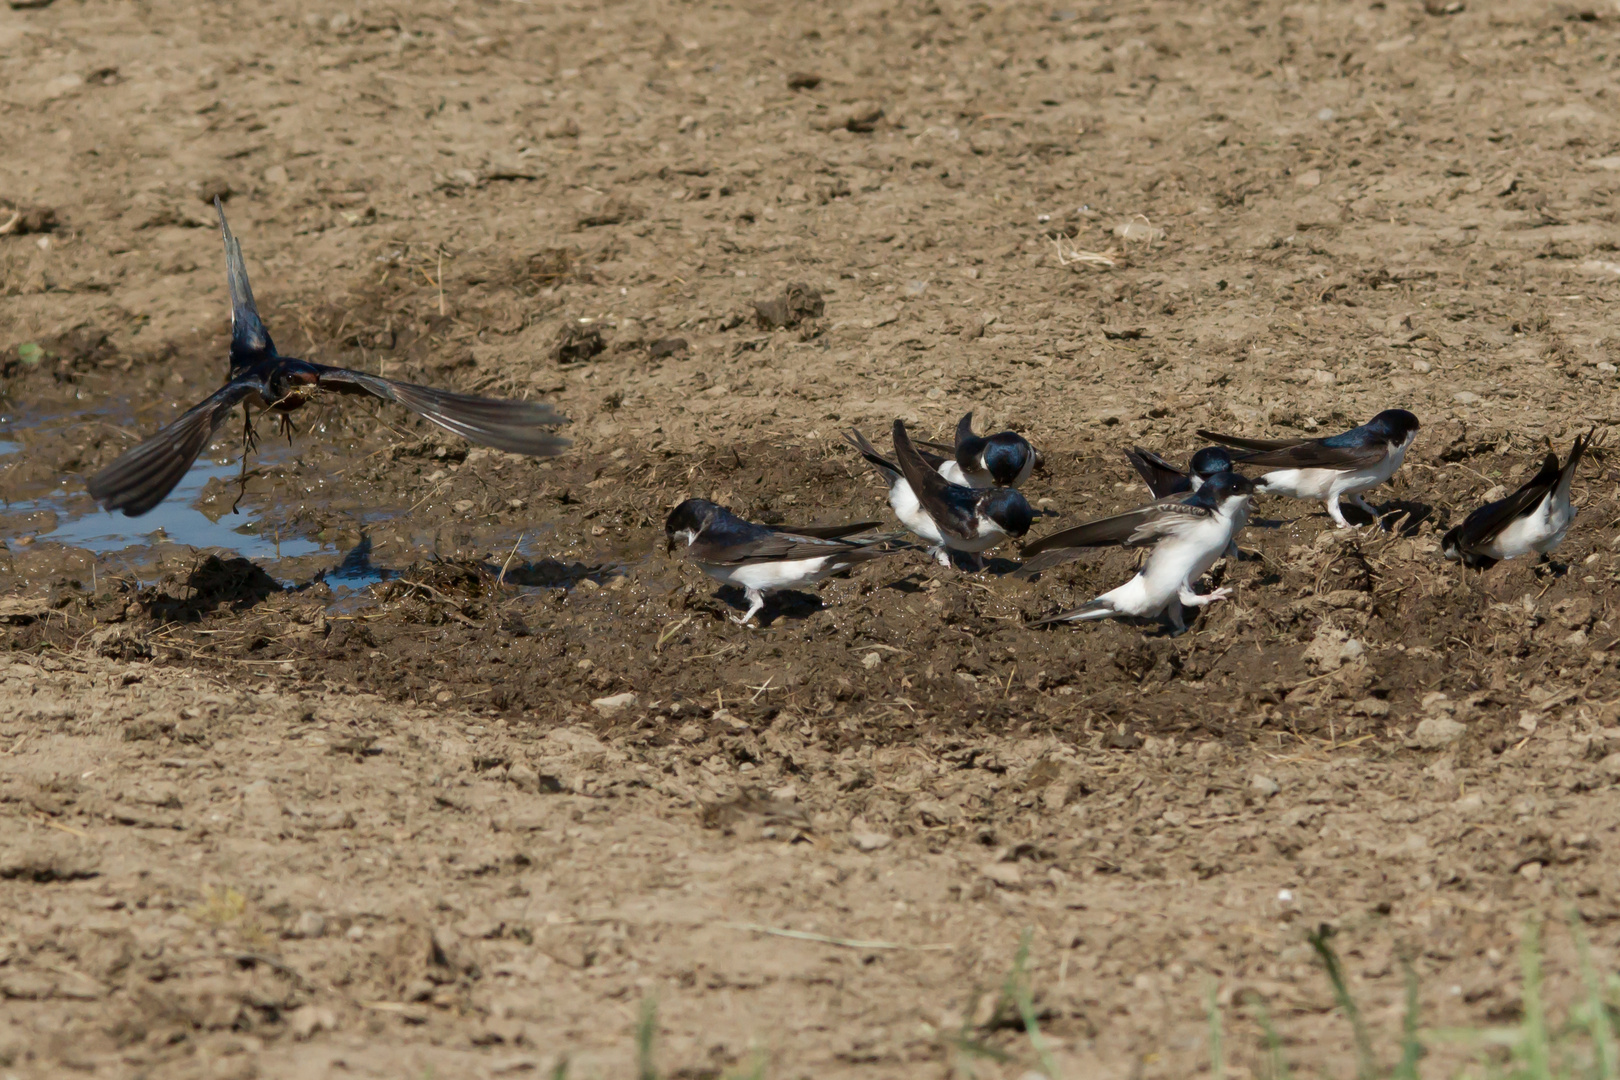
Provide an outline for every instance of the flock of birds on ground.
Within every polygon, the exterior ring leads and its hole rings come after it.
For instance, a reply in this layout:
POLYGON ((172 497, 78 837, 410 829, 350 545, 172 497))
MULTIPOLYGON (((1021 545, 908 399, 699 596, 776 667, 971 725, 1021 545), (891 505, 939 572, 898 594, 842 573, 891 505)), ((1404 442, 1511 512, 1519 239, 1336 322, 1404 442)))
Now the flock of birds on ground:
MULTIPOLYGON (((1185 631, 1184 610, 1225 599, 1228 587, 1201 594, 1194 587, 1222 555, 1238 555, 1237 538, 1248 522, 1250 501, 1257 493, 1321 502, 1338 528, 1351 528, 1341 509, 1342 500, 1380 520, 1363 496, 1395 475, 1420 429, 1419 418, 1404 409, 1388 409, 1348 432, 1323 438, 1262 440, 1198 431, 1214 445, 1196 452, 1184 470, 1140 447, 1124 452, 1150 490, 1153 500, 1127 511, 1091 520, 1022 544, 1019 576, 1029 578, 1103 546, 1151 549, 1132 579, 1080 606, 1033 622, 1032 626, 1115 617, 1161 620, 1176 634, 1185 631), (1237 466, 1270 470, 1252 479, 1237 466)), ((104 509, 139 517, 170 494, 238 404, 244 407, 243 468, 254 445, 253 410, 273 412, 290 437, 290 415, 320 391, 365 395, 402 405, 442 428, 480 445, 534 457, 559 454, 569 444, 550 430, 568 421, 545 403, 496 400, 430 388, 279 355, 256 309, 241 252, 216 199, 225 246, 232 315, 230 366, 225 386, 91 477, 88 491, 104 509)), ((1026 537, 1037 516, 1019 489, 1035 469, 1039 455, 1017 432, 975 435, 970 411, 958 424, 954 445, 914 442, 900 419, 893 422, 893 460, 886 458, 857 430, 845 437, 888 485, 888 502, 900 521, 942 565, 982 569, 984 551, 1026 537)), ((750 523, 714 502, 693 498, 676 505, 665 522, 666 541, 716 581, 742 588, 750 606, 735 622, 749 624, 772 592, 804 586, 907 547, 870 535, 878 522, 793 528, 750 523)), ((1509 496, 1482 506, 1444 535, 1444 557, 1480 569, 1533 552, 1545 556, 1560 545, 1575 518, 1570 486, 1583 455, 1593 444, 1594 430, 1576 439, 1565 462, 1548 452, 1538 472, 1509 496)))

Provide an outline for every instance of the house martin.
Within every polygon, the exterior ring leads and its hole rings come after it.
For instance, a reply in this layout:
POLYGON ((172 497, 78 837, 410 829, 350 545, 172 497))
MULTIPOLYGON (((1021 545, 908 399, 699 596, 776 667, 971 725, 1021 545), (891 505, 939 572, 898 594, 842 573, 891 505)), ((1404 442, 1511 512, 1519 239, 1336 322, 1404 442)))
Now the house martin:
POLYGON ((1554 452, 1547 453, 1539 471, 1511 495, 1480 507, 1444 535, 1441 546, 1445 558, 1478 569, 1487 569, 1497 562, 1535 552, 1547 555, 1562 543, 1576 515, 1569 491, 1580 460, 1593 443, 1595 428, 1583 437, 1577 437, 1562 469, 1554 452))
MULTIPOLYGON (((1198 491, 1207 479, 1216 473, 1233 471, 1232 457, 1224 447, 1214 446, 1201 449, 1192 456, 1185 470, 1177 468, 1155 453, 1138 447, 1123 452, 1141 476, 1155 499, 1161 499, 1198 491)), ((1234 526, 1233 539, 1227 554, 1233 557, 1241 556, 1234 537, 1248 524, 1248 504, 1244 503, 1238 512, 1241 518, 1234 526)))
POLYGON ((950 566, 950 550, 975 556, 1007 539, 1025 536, 1034 519, 1033 511, 1021 493, 1006 487, 973 488, 949 482, 914 446, 901 421, 896 420, 893 428, 896 462, 883 458, 858 430, 850 430, 845 437, 890 484, 889 502, 899 519, 911 531, 930 544, 930 552, 942 566, 950 566))
MULTIPOLYGON (((918 449, 943 451, 948 456, 934 468, 952 484, 971 488, 1019 487, 1026 481, 1039 461, 1039 455, 1023 436, 1011 431, 1004 431, 986 436, 978 436, 973 432, 971 411, 962 417, 957 426, 954 446, 917 440, 918 449)), ((924 461, 931 461, 930 455, 924 453, 924 461)))
POLYGON ((1255 482, 1236 472, 1214 472, 1196 491, 1182 501, 1165 500, 1066 529, 1025 545, 1024 554, 1032 557, 1019 572, 1022 576, 1074 559, 1084 548, 1116 545, 1153 548, 1142 568, 1127 582, 1080 607, 1032 622, 1031 626, 1114 617, 1164 618, 1177 635, 1185 630, 1183 607, 1200 607, 1230 596, 1231 589, 1223 587, 1206 594, 1195 593, 1194 584, 1235 541, 1236 533, 1247 519, 1247 503, 1256 489, 1255 482))
POLYGON ((1243 438, 1199 430, 1200 437, 1248 452, 1234 455, 1234 463, 1274 468, 1256 481, 1256 493, 1320 501, 1339 528, 1350 528, 1339 506, 1342 497, 1378 520, 1378 513, 1361 495, 1388 480, 1398 470, 1419 429, 1418 417, 1403 409, 1391 409, 1380 412, 1367 423, 1338 435, 1313 439, 1264 440, 1243 438))
POLYGON ((1231 471, 1233 467, 1232 457, 1224 447, 1216 446, 1202 449, 1193 455, 1185 469, 1177 468, 1155 453, 1139 447, 1124 451, 1126 457, 1139 473, 1156 500, 1179 494, 1196 492, 1206 478, 1217 472, 1231 471))
POLYGON ((251 409, 275 411, 289 437, 292 430, 288 415, 321 391, 366 395, 403 406, 433 423, 472 442, 515 453, 544 457, 561 453, 570 443, 544 429, 568 422, 545 403, 482 398, 387 379, 376 375, 279 355, 257 311, 240 248, 226 221, 222 205, 216 198, 226 257, 227 278, 232 308, 232 336, 227 380, 222 388, 97 473, 88 483, 89 493, 104 509, 135 517, 152 510, 176 486, 238 403, 244 408, 243 477, 247 455, 256 444, 251 409))
POLYGON ((687 499, 674 508, 665 520, 666 550, 673 552, 678 544, 684 545, 686 558, 715 580, 742 588, 750 606, 742 617, 731 616, 740 625, 746 625, 763 607, 768 593, 815 583, 838 572, 893 552, 880 541, 858 542, 843 538, 875 528, 879 522, 859 522, 842 525, 797 528, 765 526, 748 522, 715 503, 700 499, 687 499))

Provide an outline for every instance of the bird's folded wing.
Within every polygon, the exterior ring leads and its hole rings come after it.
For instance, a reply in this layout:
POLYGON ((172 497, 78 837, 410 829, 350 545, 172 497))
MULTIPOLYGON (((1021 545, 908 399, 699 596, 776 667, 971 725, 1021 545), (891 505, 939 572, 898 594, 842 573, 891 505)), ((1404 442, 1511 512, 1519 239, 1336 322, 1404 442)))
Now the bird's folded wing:
POLYGON ((1306 438, 1273 440, 1256 439, 1226 435, 1199 428, 1195 433, 1201 438, 1216 443, 1242 449, 1261 452, 1284 449, 1312 441, 1306 438))
POLYGON ((955 460, 955 448, 942 443, 919 440, 914 440, 914 445, 925 462, 932 468, 936 470, 948 460, 955 460))
MULTIPOLYGON (((1388 453, 1388 446, 1382 443, 1370 446, 1332 446, 1323 441, 1310 440, 1283 445, 1252 449, 1234 456, 1235 461, 1254 466, 1282 469, 1326 468, 1335 469, 1359 469, 1372 468, 1384 460, 1388 453)), ((1206 432, 1199 433, 1218 442, 1225 441, 1228 445, 1239 446, 1239 442, 1222 436, 1212 436, 1206 432)))
POLYGON ((1539 471, 1528 481, 1509 496, 1483 506, 1470 513, 1456 532, 1464 547, 1469 548, 1486 544, 1515 520, 1534 508, 1559 482, 1560 472, 1556 455, 1548 452, 1539 471))
POLYGON ((173 489, 210 442, 214 433, 234 407, 260 387, 248 381, 235 381, 228 384, 147 439, 123 454, 89 480, 87 487, 92 497, 107 511, 121 511, 128 517, 140 516, 157 506, 173 489))
POLYGON ((876 529, 882 524, 878 521, 864 521, 837 525, 780 527, 774 531, 807 537, 832 540, 876 529))
POLYGON ((1123 452, 1142 478, 1155 498, 1162 498, 1192 490, 1192 483, 1188 476, 1156 454, 1138 447, 1123 452))
POLYGON ((900 470, 896 464, 883 457, 858 429, 853 428, 843 433, 845 440, 855 447, 864 459, 887 477, 899 476, 900 470))
POLYGON ((975 463, 975 459, 984 447, 984 440, 973 432, 973 413, 971 409, 960 418, 955 433, 955 443, 952 456, 964 468, 972 467, 975 463))
POLYGON ((698 561, 719 565, 742 565, 754 563, 802 560, 830 556, 840 556, 862 550, 865 545, 764 530, 759 534, 725 545, 709 542, 701 537, 690 546, 689 554, 698 561))
POLYGON ((1557 477, 1556 485, 1560 498, 1567 500, 1575 472, 1586 451, 1592 446, 1597 430, 1595 426, 1583 437, 1577 437, 1573 445, 1568 459, 1557 477))
POLYGON ((508 452, 537 456, 551 456, 561 453, 571 442, 544 429, 569 422, 545 402, 491 399, 391 380, 355 370, 322 366, 319 371, 318 386, 327 391, 368 394, 403 406, 433 423, 472 442, 508 452))
MULTIPOLYGON (((975 533, 972 511, 958 499, 952 497, 953 485, 927 464, 914 447, 902 421, 896 420, 892 431, 897 461, 901 472, 917 497, 919 504, 943 533, 965 539, 973 537, 975 533)), ((968 489, 956 489, 972 498, 974 493, 968 489)))

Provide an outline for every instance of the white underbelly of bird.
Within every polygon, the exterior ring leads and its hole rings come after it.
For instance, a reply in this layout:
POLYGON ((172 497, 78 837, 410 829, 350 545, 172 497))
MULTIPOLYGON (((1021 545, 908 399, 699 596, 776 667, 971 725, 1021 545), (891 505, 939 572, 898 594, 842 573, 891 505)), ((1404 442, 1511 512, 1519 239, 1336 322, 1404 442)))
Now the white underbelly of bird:
POLYGON ((1231 520, 1217 516, 1209 522, 1179 538, 1161 541, 1138 574, 1124 584, 1098 597, 1093 603, 1104 606, 1080 615, 1082 619, 1104 618, 1115 615, 1149 618, 1157 616, 1192 587, 1225 551, 1231 532, 1231 520))
POLYGON ((796 586, 818 582, 843 568, 835 554, 823 557, 776 562, 753 563, 734 566, 707 564, 699 564, 703 572, 719 582, 740 587, 748 591, 762 594, 796 586))
POLYGON ((1574 513, 1567 507, 1555 508, 1553 499, 1549 494, 1532 513, 1511 523, 1479 550, 1484 554, 1499 561, 1523 556, 1533 551, 1542 554, 1550 553, 1562 543, 1574 519, 1574 513))
POLYGON ((896 479, 891 484, 889 492, 889 504, 901 523, 914 534, 934 545, 942 545, 944 541, 942 533, 932 518, 922 508, 910 484, 903 479, 896 479))
POLYGON ((1402 464, 1406 450, 1404 446, 1390 452, 1377 466, 1366 470, 1352 471, 1319 468, 1275 470, 1262 475, 1257 482, 1262 492, 1307 500, 1325 501, 1336 496, 1356 495, 1375 488, 1390 479, 1402 464))

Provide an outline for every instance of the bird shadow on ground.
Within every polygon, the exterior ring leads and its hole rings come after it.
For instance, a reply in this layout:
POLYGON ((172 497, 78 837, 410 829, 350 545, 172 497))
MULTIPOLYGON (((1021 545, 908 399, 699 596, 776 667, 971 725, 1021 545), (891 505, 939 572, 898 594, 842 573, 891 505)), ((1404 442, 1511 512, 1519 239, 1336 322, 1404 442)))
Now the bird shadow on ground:
MULTIPOLYGON (((820 598, 812 594, 795 590, 783 590, 770 594, 764 607, 759 612, 755 620, 762 627, 768 627, 779 618, 801 619, 809 617, 826 607, 820 598)), ((743 613, 749 607, 744 591, 736 586, 721 586, 715 596, 725 604, 743 613)))
POLYGON ((1430 504, 1409 500, 1393 500, 1379 508, 1378 522, 1386 529, 1403 537, 1415 536, 1425 522, 1432 520, 1435 514, 1435 508, 1430 504))
POLYGON ((599 585, 606 585, 612 578, 623 574, 623 568, 604 564, 565 563, 559 560, 546 558, 533 562, 507 566, 502 576, 500 566, 485 567, 489 572, 510 585, 571 589, 584 580, 590 580, 599 585))
POLYGON ((190 595, 177 597, 165 592, 154 592, 150 599, 143 599, 143 605, 155 622, 198 622, 205 613, 225 606, 235 613, 252 608, 272 595, 283 591, 283 586, 256 564, 240 556, 226 559, 210 554, 188 574, 184 588, 190 595))

